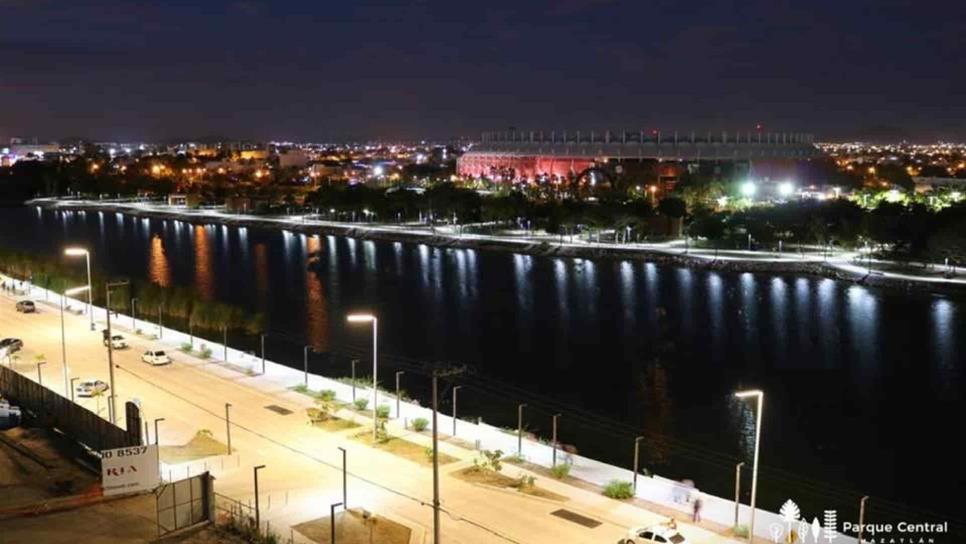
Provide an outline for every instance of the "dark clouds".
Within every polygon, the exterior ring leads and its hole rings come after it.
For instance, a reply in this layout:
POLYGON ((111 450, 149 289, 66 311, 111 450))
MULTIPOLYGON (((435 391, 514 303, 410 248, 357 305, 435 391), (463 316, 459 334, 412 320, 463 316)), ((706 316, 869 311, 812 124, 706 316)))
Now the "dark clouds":
POLYGON ((894 126, 919 139, 966 138, 966 106, 960 97, 966 92, 966 9, 963 2, 813 2, 751 0, 708 3, 671 1, 574 0, 478 3, 429 1, 290 2, 84 1, 68 3, 0 0, 0 137, 82 135, 97 138, 159 138, 208 134, 295 139, 452 137, 511 126, 541 128, 666 127, 670 129, 745 130, 759 122, 777 130, 808 130, 829 138, 859 136, 877 126, 894 126))

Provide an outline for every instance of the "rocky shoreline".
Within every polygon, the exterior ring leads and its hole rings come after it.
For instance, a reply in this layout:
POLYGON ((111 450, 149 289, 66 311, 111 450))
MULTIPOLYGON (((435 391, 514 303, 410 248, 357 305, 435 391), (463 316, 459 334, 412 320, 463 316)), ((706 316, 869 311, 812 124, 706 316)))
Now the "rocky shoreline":
POLYGON ((424 244, 436 247, 473 249, 481 251, 495 251, 545 257, 559 257, 601 260, 629 260, 715 271, 785 274, 803 274, 863 285, 911 292, 966 295, 966 286, 932 281, 919 281, 874 274, 858 274, 823 263, 786 261, 720 259, 716 260, 679 253, 672 253, 650 249, 629 249, 620 247, 559 245, 547 242, 514 242, 502 240, 412 233, 374 228, 328 224, 281 223, 271 219, 261 219, 250 216, 199 216, 173 211, 146 210, 120 204, 92 205, 82 202, 35 200, 26 204, 47 209, 62 209, 115 212, 140 217, 178 220, 194 224, 209 224, 214 223, 240 227, 283 230, 307 234, 335 235, 367 240, 424 244))

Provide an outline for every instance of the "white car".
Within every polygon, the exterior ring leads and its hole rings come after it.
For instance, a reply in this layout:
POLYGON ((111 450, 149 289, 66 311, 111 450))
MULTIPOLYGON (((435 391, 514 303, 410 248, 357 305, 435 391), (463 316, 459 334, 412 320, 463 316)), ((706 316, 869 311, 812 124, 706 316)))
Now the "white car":
MULTIPOLYGON (((111 345, 112 349, 126 349, 128 346, 125 339, 122 335, 114 334, 111 339, 111 345)), ((105 347, 108 341, 105 337, 104 342, 105 347)))
POLYGON ((172 362, 169 356, 162 350, 147 350, 142 356, 142 361, 154 366, 158 366, 170 364, 172 362))
POLYGON ((109 390, 109 386, 105 381, 90 379, 92 380, 87 380, 79 381, 75 387, 75 394, 79 397, 92 397, 97 394, 101 394, 105 393, 109 390))
POLYGON ((665 524, 660 524, 647 527, 639 527, 630 529, 626 539, 622 540, 620 544, 646 544, 657 543, 680 544, 688 544, 688 540, 682 535, 677 530, 673 525, 665 524))

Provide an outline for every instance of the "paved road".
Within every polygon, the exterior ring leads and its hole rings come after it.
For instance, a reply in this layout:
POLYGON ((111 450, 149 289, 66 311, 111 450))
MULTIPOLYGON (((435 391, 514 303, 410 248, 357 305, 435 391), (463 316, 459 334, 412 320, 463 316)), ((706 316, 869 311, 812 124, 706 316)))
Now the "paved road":
MULTIPOLYGON (((287 536, 291 525, 326 515, 330 504, 341 501, 341 447, 347 448, 349 465, 348 502, 383 515, 388 515, 415 528, 428 542, 432 542, 431 471, 423 466, 365 446, 346 437, 357 430, 332 433, 309 427, 303 411, 312 401, 275 382, 175 352, 174 364, 156 368, 140 361, 140 353, 156 344, 119 328, 132 347, 114 353, 116 389, 120 414, 126 401, 138 399, 145 419, 166 418, 160 425, 160 444, 183 445, 200 429, 209 429, 218 440, 226 441, 225 403, 231 403, 233 454, 170 467, 172 478, 209 468, 216 475, 216 491, 246 502, 253 499, 252 466, 267 465, 260 473, 260 497, 262 517, 287 536), (272 404, 293 411, 286 416, 265 408, 272 404)), ((441 490, 443 507, 442 530, 446 542, 473 544, 495 542, 553 543, 615 543, 630 527, 664 521, 659 515, 547 478, 539 478, 537 484, 570 498, 564 503, 522 496, 518 493, 478 487, 448 475, 470 464, 474 453, 446 443, 441 448, 461 461, 442 467, 441 490), (592 529, 549 515, 561 506, 603 523, 592 529)), ((13 367, 26 376, 37 379, 35 356, 43 353, 48 363, 42 367, 43 383, 60 394, 64 393, 59 307, 40 303, 36 314, 18 314, 14 309, 14 297, 0 296, 0 337, 15 336, 26 343, 13 367)), ((69 377, 108 379, 107 359, 100 332, 91 332, 87 316, 68 313, 65 319, 69 377)), ((732 542, 702 528, 679 524, 682 533, 695 543, 732 542)), ((78 399, 81 404, 107 417, 106 400, 78 399)), ((522 471, 510 466, 504 470, 513 477, 522 471)), ((426 444, 426 436, 411 436, 413 441, 426 444)), ((392 425, 393 435, 406 432, 392 425)))

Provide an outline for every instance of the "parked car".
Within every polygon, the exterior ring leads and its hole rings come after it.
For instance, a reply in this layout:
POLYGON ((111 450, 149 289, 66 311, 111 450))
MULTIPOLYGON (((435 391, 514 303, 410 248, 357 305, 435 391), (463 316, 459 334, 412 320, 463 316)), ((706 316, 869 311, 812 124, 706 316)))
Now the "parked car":
MULTIPOLYGON (((114 334, 111 338, 111 347, 114 349, 124 349, 128 347, 126 340, 122 335, 118 334, 114 334)), ((103 343, 106 347, 108 344, 108 333, 105 328, 102 332, 103 339, 103 343)))
POLYGON ((6 338, 0 341, 0 351, 1 351, 8 355, 16 352, 23 348, 23 341, 19 339, 15 338, 6 338))
POLYGON ((32 313, 36 312, 36 307, 34 302, 30 300, 24 300, 16 302, 16 311, 24 313, 32 313))
POLYGON ((622 544, 650 544, 655 543, 678 544, 688 544, 688 540, 678 532, 675 525, 671 524, 661 524, 650 526, 633 528, 629 530, 626 538, 619 543, 622 544))
POLYGON ((142 361, 154 366, 158 366, 170 364, 172 362, 168 355, 162 350, 146 350, 142 356, 142 361))
POLYGON ((98 394, 106 393, 110 388, 108 384, 104 381, 91 379, 92 380, 85 380, 79 381, 75 387, 75 394, 79 397, 92 397, 98 394))

